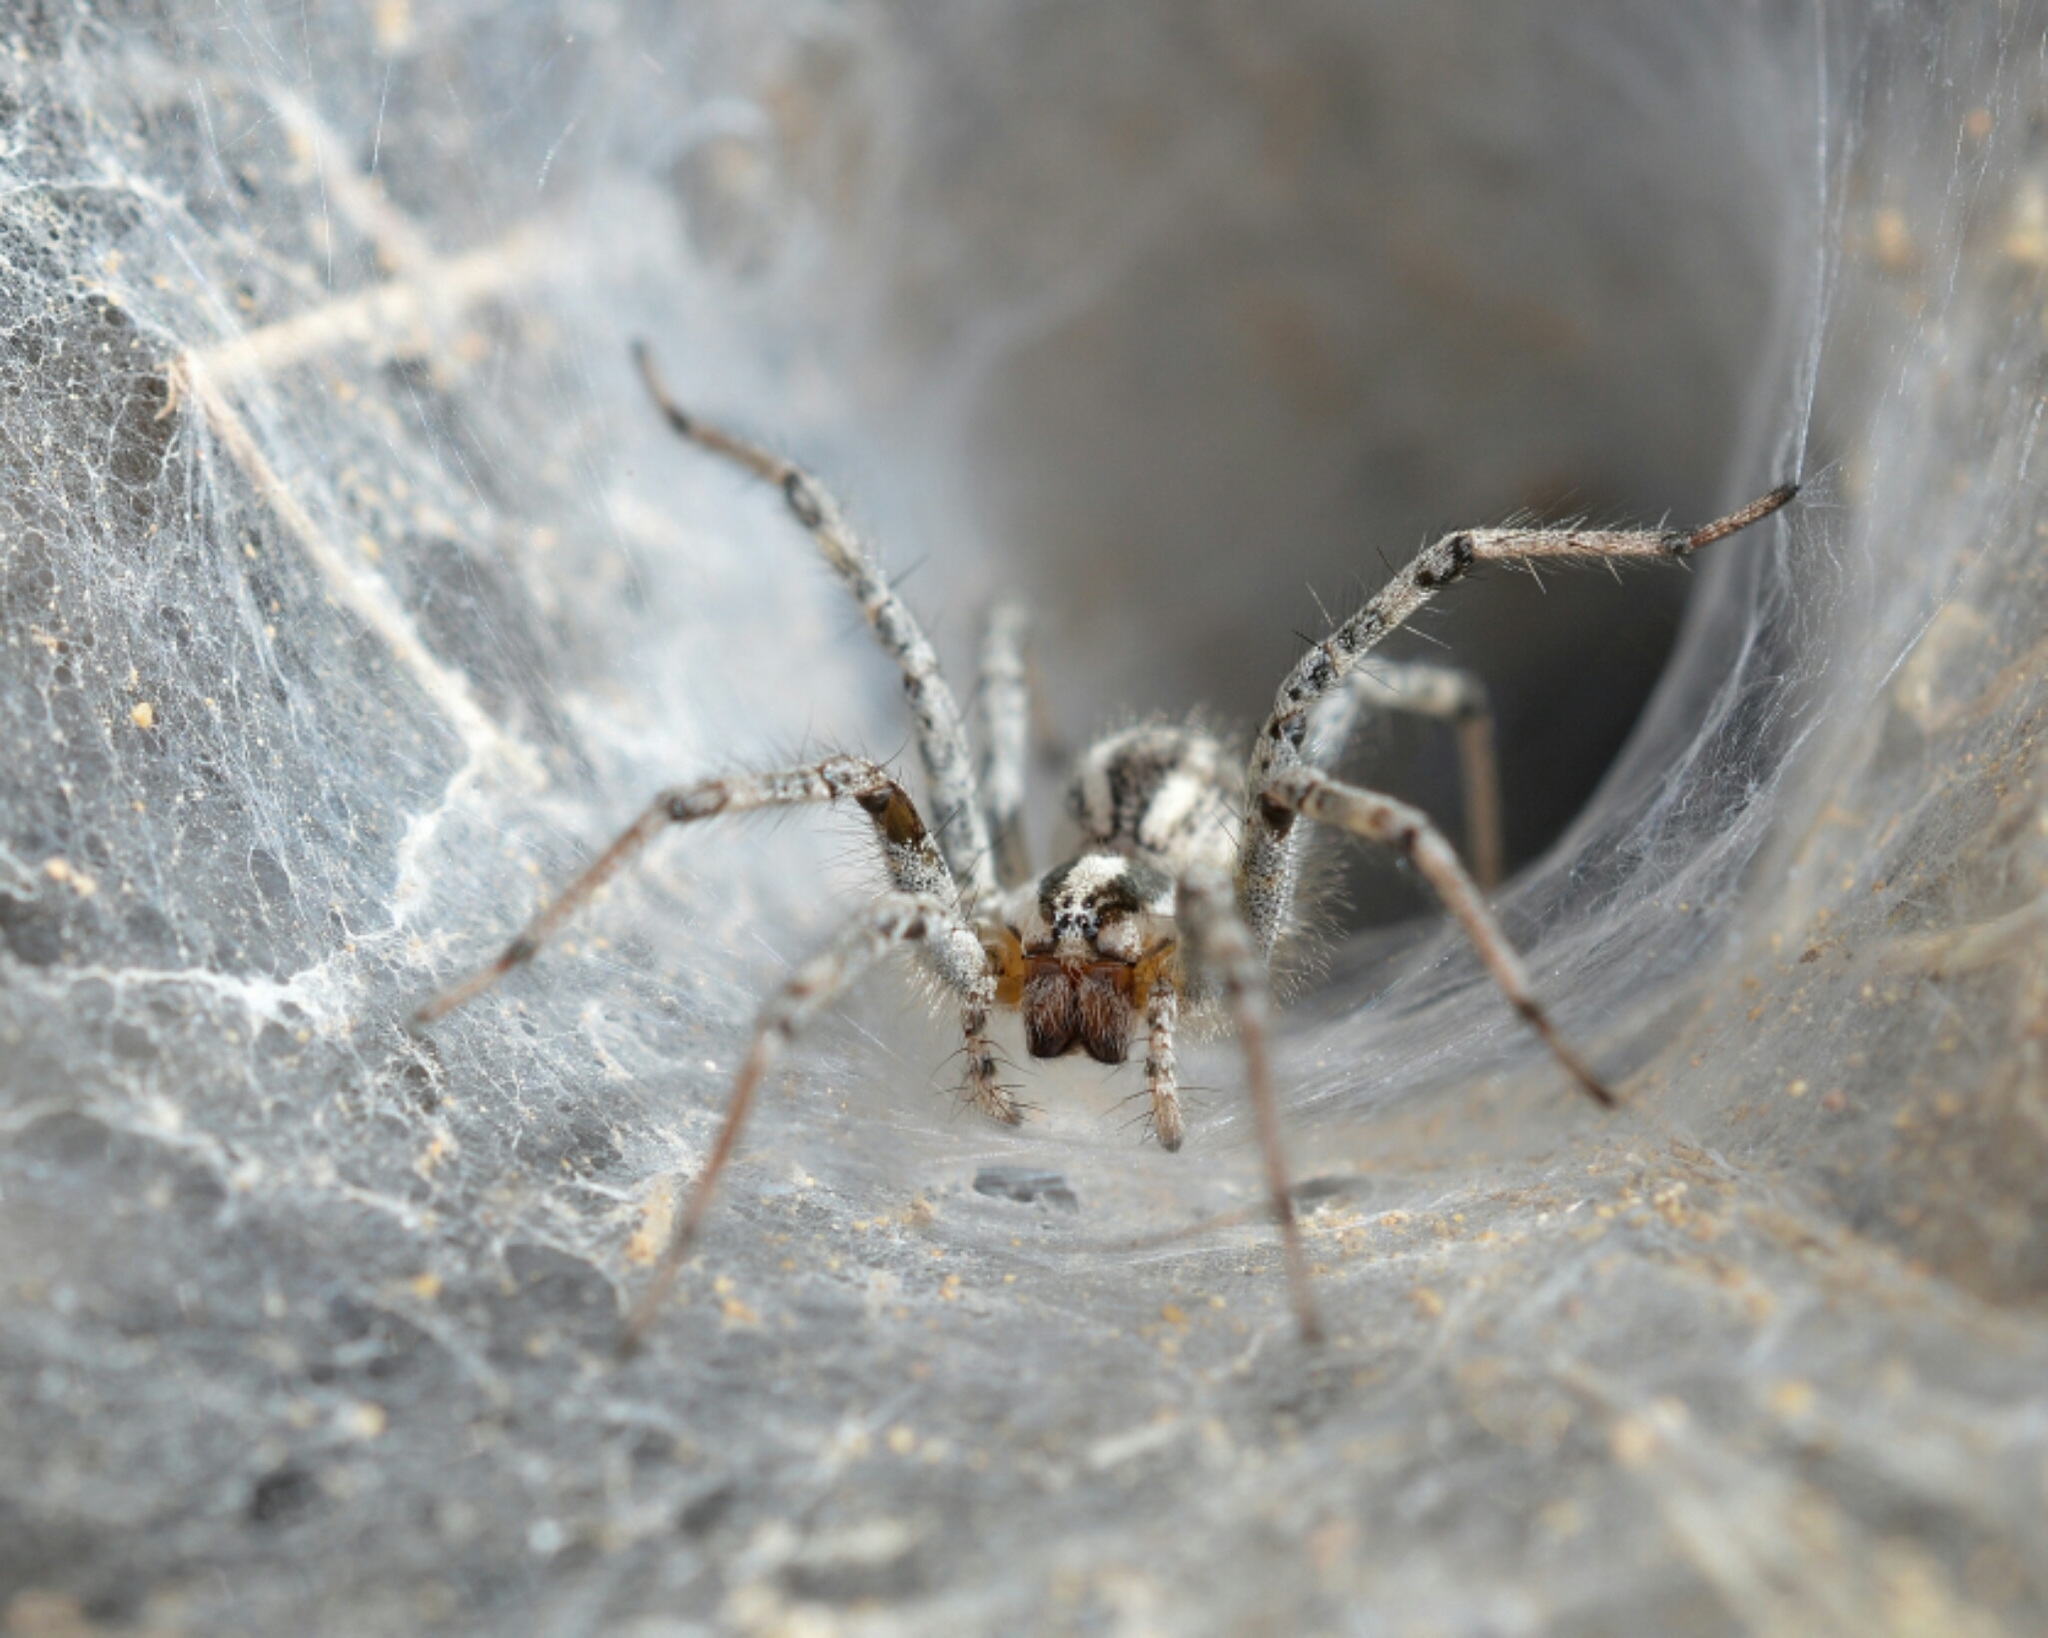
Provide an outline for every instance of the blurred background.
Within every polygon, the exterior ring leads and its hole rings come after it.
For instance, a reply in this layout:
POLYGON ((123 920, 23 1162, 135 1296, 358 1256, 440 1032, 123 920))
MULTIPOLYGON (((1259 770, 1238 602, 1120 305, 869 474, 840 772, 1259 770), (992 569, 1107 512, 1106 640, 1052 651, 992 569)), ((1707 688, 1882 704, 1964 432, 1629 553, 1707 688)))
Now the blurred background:
MULTIPOLYGON (((12 17, 0 61, 0 609, 0 1619, 9 1633, 1098 1631, 2024 1633, 2045 1624, 2043 892, 2040 415, 2048 202, 2041 7, 1486 5, 387 4, 332 13, 119 5, 12 17), (987 602, 1020 591, 1035 609, 1039 859, 1057 856, 1059 764, 1100 730, 1158 712, 1248 735, 1294 656, 1438 531, 1519 516, 1692 524, 1794 475, 1801 500, 1685 571, 1493 573, 1443 599, 1387 653, 1471 665, 1496 697, 1512 866, 1499 910, 1566 1031, 1629 1098, 1606 1117, 1565 1086, 1403 873, 1344 849, 1277 1050, 1298 1198, 1332 1341, 1295 1339, 1229 1041, 1190 1048, 1191 1137, 1166 1157, 1131 1122, 1138 1071, 1032 1065, 1021 1133, 955 1108, 952 1025, 886 972, 833 1007, 774 1081, 673 1304, 630 1366, 612 1344, 711 1134, 758 1003, 875 885, 861 827, 828 817, 667 837, 536 965, 417 1042, 397 1020, 500 942, 666 782, 839 746, 908 755, 895 674, 776 500, 666 434, 627 363, 641 337, 682 401, 799 457, 831 484, 923 615, 964 692, 987 602)), ((1427 726, 1372 723, 1345 770, 1461 823, 1453 744, 1427 726)))

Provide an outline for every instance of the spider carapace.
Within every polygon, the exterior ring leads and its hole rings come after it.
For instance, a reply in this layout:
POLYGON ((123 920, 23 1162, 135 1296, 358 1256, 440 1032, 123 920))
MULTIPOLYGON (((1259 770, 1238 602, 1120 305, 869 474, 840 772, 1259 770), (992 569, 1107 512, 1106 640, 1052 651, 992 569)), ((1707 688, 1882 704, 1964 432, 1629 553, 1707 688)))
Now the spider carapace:
POLYGON ((1789 483, 1694 531, 1515 527, 1455 531, 1427 547, 1359 610, 1306 652, 1285 680, 1245 762, 1200 727, 1152 723, 1119 731, 1083 752, 1067 798, 1082 844, 1067 862, 1033 880, 1019 827, 1029 751, 1023 615, 1008 605, 992 613, 982 648, 978 762, 962 716, 925 633, 826 491, 799 468, 680 409, 664 391, 644 347, 635 354, 653 400, 678 434, 773 483, 851 593, 902 673, 934 822, 886 767, 858 755, 708 779, 666 791, 491 963, 420 1007, 410 1021, 418 1029, 470 1000, 535 955, 606 879, 667 825, 762 809, 851 801, 869 817, 890 886, 820 952, 802 963, 763 1007, 718 1135, 622 1335, 626 1351, 636 1346, 685 1258, 765 1073, 815 1011, 888 951, 908 944, 958 1005, 965 1047, 963 1096, 988 1117, 1014 1125, 1023 1118, 989 1035, 992 1010, 1019 1010, 1030 1055, 1124 1062, 1141 1033, 1150 1128, 1164 1149, 1179 1150, 1184 1137, 1175 1043, 1185 1015, 1221 1014, 1241 1045, 1262 1161, 1300 1330, 1312 1340, 1321 1329, 1293 1212, 1266 1044, 1267 964, 1292 915, 1305 819, 1398 851, 1441 899, 1500 992, 1588 1096, 1609 1107, 1614 1096, 1558 1036, 1482 895, 1499 876, 1499 821, 1486 694, 1472 674, 1447 666, 1361 661, 1433 596, 1484 563, 1681 558, 1775 513, 1797 493, 1789 483), (1336 779, 1327 771, 1359 712, 1368 708, 1417 710, 1453 722, 1459 737, 1471 871, 1420 809, 1336 779))

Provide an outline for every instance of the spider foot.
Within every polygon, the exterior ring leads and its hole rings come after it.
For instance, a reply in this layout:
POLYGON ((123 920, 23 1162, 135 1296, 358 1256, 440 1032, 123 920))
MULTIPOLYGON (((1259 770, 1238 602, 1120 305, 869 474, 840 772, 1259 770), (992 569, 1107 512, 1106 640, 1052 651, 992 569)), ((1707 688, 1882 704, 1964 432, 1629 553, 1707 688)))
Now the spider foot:
POLYGON ((1170 1153, 1179 1152, 1184 1140, 1184 1127, 1178 1100, 1171 1103, 1156 1105, 1151 1113, 1152 1134, 1162 1150, 1170 1153))
POLYGON ((1532 1000, 1517 1001, 1517 1011, 1550 1050, 1558 1062, 1578 1083, 1582 1090, 1604 1109, 1618 1108, 1621 1100, 1596 1075, 1583 1059, 1564 1043, 1541 1008, 1532 1000))
POLYGON ((1025 1117, 1025 1106, 1016 1098, 1012 1089, 990 1083, 969 1086, 965 1093, 967 1100, 983 1115, 1002 1124, 1017 1126, 1023 1124, 1025 1117))
POLYGON ((971 1044, 967 1051, 968 1072, 961 1090, 961 1098, 985 1117, 1006 1125, 1015 1126, 1023 1124, 1028 1106, 1017 1096, 1019 1089, 998 1081, 999 1064, 992 1044, 985 1043, 978 1049, 971 1044))

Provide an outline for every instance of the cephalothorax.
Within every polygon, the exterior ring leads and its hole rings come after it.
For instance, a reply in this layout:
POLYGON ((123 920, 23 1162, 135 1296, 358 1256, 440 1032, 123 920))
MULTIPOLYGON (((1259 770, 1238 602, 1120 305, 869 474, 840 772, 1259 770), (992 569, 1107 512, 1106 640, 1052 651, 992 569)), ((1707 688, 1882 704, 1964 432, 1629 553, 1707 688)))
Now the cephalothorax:
POLYGON ((1068 861, 1032 879, 1020 831, 1028 736, 1021 613, 1007 606, 992 614, 983 646, 978 767, 961 714, 924 633, 822 487, 791 463, 686 414, 666 396, 644 348, 635 352, 653 398, 678 433, 770 481, 818 543, 902 672, 932 808, 931 824, 886 767, 854 755, 668 789, 489 965, 417 1009, 419 1028, 470 1000, 535 954, 611 875, 664 826, 746 811, 851 800, 871 819, 890 886, 822 952, 803 963, 764 1006, 719 1134, 624 1334, 635 1345, 684 1259, 766 1070, 820 1006, 891 949, 909 944, 958 1003, 965 1042, 964 1096, 986 1115, 1013 1125, 1023 1118, 988 1034, 992 1009, 1019 1010, 1032 1057, 1078 1053, 1121 1064, 1142 1034, 1151 1130, 1165 1149, 1178 1150, 1184 1138, 1175 1047, 1184 1012, 1221 1010, 1241 1041, 1269 1193, 1303 1336, 1320 1330, 1290 1195, 1266 1050, 1267 964, 1293 910, 1304 817, 1399 851, 1438 894, 1501 992, 1588 1096, 1609 1107, 1614 1097, 1557 1035, 1480 893, 1496 881, 1500 855, 1485 693, 1468 673, 1435 665, 1359 665, 1366 654, 1434 595, 1482 563, 1680 558, 1778 511, 1797 491, 1789 483, 1694 531, 1514 527, 1458 531, 1432 544, 1294 666, 1242 766, 1212 734, 1193 726, 1146 724, 1105 737, 1082 754, 1067 801, 1082 841, 1068 861), (1398 800, 1337 781, 1324 768, 1365 706, 1422 710, 1458 724, 1475 880, 1425 813, 1398 800))

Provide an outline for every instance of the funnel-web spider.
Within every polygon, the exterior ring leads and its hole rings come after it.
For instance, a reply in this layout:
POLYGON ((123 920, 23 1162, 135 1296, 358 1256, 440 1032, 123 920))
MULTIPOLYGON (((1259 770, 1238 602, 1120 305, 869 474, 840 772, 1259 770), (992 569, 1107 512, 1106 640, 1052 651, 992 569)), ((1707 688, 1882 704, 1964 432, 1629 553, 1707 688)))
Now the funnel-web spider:
POLYGON ((1081 844, 1066 862, 1033 880, 1019 829, 1028 741, 1022 617, 1013 607, 995 611, 983 642, 978 766, 961 713, 924 632, 823 487, 792 463, 690 415, 667 396, 644 345, 635 354, 650 393, 676 433, 773 484, 855 599, 902 675, 925 777, 931 822, 887 767, 854 755, 669 788, 487 966, 421 1006, 411 1020, 420 1028, 471 1000, 538 952, 610 877, 665 826, 757 810, 850 800, 870 818, 890 888, 785 981, 763 1007, 716 1140, 623 1334, 626 1350, 638 1343, 683 1262, 766 1072, 815 1013, 886 953, 907 943, 958 1002, 965 1045, 965 1097, 990 1119, 1016 1125, 1023 1111, 999 1076, 989 1019, 995 1008, 1021 1010, 1029 1054, 1046 1059, 1076 1051, 1118 1065, 1141 1037, 1152 1134, 1170 1152, 1184 1139, 1174 1042, 1184 1015, 1221 1011, 1241 1041, 1264 1171, 1301 1333, 1311 1340, 1321 1331, 1290 1195, 1267 1048, 1267 960, 1292 911, 1305 818, 1399 852, 1418 871, 1463 931, 1495 986, 1588 1097, 1609 1108, 1615 1097, 1559 1037, 1482 895, 1501 868, 1489 711, 1477 679, 1452 667, 1360 665, 1366 654, 1443 589, 1485 563, 1681 558, 1777 512, 1797 491, 1789 482, 1694 531, 1513 527, 1454 531, 1427 547, 1356 613, 1307 651, 1283 682, 1242 772, 1221 740, 1198 727, 1153 723, 1114 732, 1081 754, 1067 798, 1081 844), (1418 808, 1335 779, 1324 768, 1361 707, 1417 709, 1459 725, 1472 872, 1418 808))

